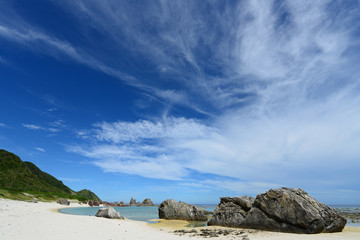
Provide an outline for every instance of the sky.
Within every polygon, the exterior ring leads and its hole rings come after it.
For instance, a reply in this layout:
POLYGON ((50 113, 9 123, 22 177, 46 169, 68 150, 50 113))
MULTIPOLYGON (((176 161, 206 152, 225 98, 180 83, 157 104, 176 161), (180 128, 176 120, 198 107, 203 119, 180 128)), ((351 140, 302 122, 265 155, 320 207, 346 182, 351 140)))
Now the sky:
POLYGON ((0 147, 16 154, 59 179, 74 190, 91 189, 103 200, 128 202, 132 196, 139 201, 149 197, 157 204, 169 198, 192 203, 219 203, 219 197, 248 195, 255 196, 272 188, 300 187, 316 199, 329 204, 360 204, 360 1, 272 1, 268 0, 234 1, 201 1, 155 0, 151 1, 81 0, 0 0, 0 147))

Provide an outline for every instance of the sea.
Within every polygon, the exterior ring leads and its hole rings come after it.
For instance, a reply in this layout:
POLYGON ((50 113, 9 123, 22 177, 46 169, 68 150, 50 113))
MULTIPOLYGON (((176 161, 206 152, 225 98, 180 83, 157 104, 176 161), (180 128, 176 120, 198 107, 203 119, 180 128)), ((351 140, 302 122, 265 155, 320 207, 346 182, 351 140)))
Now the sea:
MULTIPOLYGON (((137 221, 144 221, 150 223, 154 223, 158 217, 158 206, 129 206, 127 207, 114 207, 115 210, 121 213, 125 218, 137 221)), ((76 215, 93 216, 97 213, 98 209, 103 207, 75 207, 73 208, 65 208, 57 210, 61 213, 76 215)), ((340 211, 345 212, 356 213, 360 213, 360 205, 329 205, 332 207, 340 211)), ((214 211, 217 205, 213 204, 204 204, 200 205, 195 205, 208 211, 214 211)), ((197 223, 195 222, 188 225, 193 227, 198 226, 203 226, 207 223, 197 223)), ((353 223, 349 221, 346 226, 360 226, 360 223, 353 223)))

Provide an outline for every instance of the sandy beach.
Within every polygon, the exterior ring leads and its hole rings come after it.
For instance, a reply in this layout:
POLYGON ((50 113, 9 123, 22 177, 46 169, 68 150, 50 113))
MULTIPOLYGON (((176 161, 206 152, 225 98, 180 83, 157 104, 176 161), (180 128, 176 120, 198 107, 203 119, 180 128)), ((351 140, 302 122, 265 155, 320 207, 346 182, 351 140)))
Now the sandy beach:
MULTIPOLYGON (((173 232, 175 228, 179 229, 181 225, 168 222, 152 225, 142 222, 127 220, 114 220, 89 216, 83 216, 69 215, 58 213, 57 209, 64 207, 56 203, 47 203, 41 202, 37 203, 0 199, 0 240, 53 240, 60 239, 93 240, 142 239, 170 239, 209 239, 198 236, 193 237, 191 234, 177 235, 173 232)), ((212 239, 243 239, 245 235, 251 240, 270 239, 283 240, 287 239, 304 240, 347 239, 356 240, 360 239, 360 227, 345 227, 344 231, 340 233, 322 234, 309 235, 297 234, 278 233, 261 231, 244 230, 244 234, 238 236, 231 234, 226 236, 222 236, 212 239)), ((206 227, 206 229, 220 229, 220 227, 206 227)), ((70 207, 78 207, 78 204, 71 204, 70 207)), ((196 231, 200 231, 199 227, 196 231)))

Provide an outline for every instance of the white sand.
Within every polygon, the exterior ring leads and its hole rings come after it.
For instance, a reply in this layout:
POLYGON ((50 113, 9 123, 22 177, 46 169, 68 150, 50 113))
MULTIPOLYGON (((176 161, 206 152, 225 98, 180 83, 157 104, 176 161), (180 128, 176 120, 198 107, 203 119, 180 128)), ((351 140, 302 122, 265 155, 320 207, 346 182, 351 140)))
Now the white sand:
MULTIPOLYGON (((32 203, 2 199, 0 199, 0 240, 54 240, 58 239, 65 240, 93 240, 148 239, 152 240, 171 239, 202 239, 199 237, 191 237, 190 235, 178 236, 173 233, 171 229, 167 228, 154 228, 143 222, 139 222, 128 220, 115 220, 86 216, 81 216, 62 214, 55 211, 63 206, 56 203, 32 203)), ((335 239, 360 240, 360 227, 354 227, 352 228, 346 228, 342 233, 322 234, 310 235, 277 233, 258 231, 255 233, 248 233, 249 240, 272 239, 318 240, 335 239)), ((224 236, 211 239, 242 239, 242 237, 236 236, 224 236)), ((69 207, 78 207, 78 204, 73 204, 69 207)))

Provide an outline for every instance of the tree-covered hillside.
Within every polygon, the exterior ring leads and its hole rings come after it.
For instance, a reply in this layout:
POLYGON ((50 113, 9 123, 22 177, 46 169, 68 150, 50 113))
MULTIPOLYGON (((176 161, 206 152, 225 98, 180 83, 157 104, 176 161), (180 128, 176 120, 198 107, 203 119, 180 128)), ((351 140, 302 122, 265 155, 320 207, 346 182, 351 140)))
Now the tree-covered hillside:
POLYGON ((0 189, 8 190, 14 192, 21 192, 34 193, 46 196, 53 196, 73 198, 80 200, 101 200, 96 195, 89 190, 84 190, 77 192, 72 190, 57 179, 49 174, 42 171, 35 165, 30 162, 24 162, 16 155, 5 150, 0 149, 0 189))

